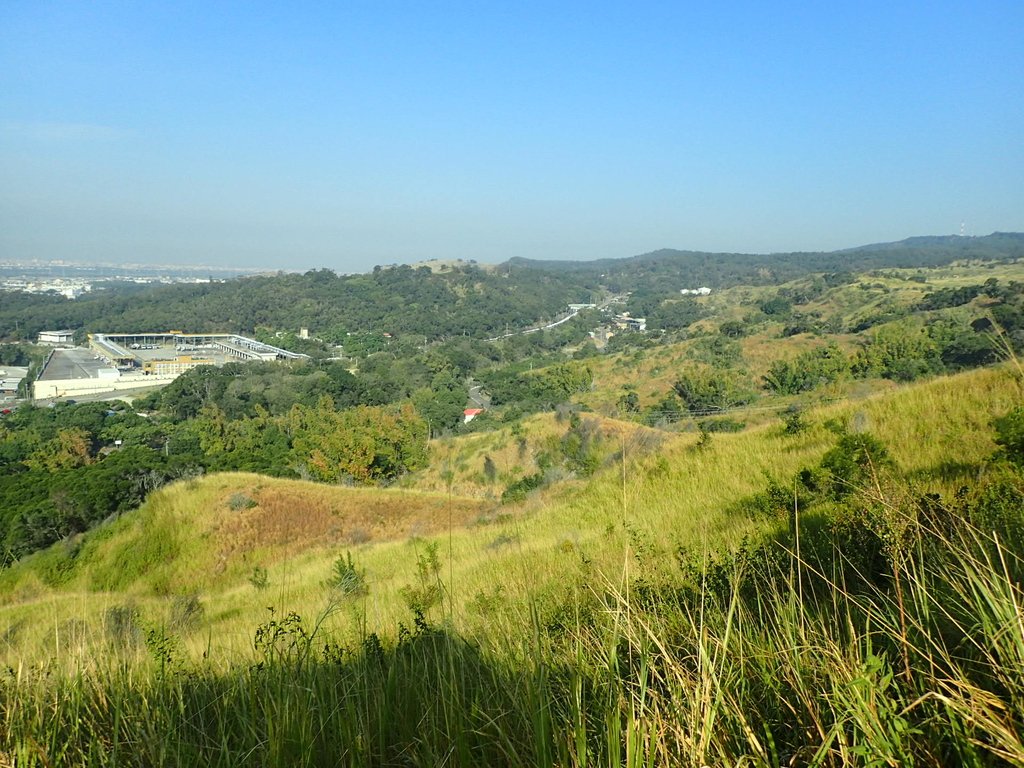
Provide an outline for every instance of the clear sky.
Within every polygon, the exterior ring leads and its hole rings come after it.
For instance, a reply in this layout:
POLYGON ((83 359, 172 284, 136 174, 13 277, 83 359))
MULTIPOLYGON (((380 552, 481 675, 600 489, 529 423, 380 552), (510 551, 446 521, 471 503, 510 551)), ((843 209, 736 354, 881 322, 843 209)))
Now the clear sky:
POLYGON ((54 259, 364 270, 378 264, 450 257, 495 262, 514 256, 573 259, 628 256, 660 248, 757 252, 832 249, 927 234, 1024 231, 1024 3, 1017 0, 847 2, 430 2, 60 2, 3 0, 0 17, 0 259, 54 259))

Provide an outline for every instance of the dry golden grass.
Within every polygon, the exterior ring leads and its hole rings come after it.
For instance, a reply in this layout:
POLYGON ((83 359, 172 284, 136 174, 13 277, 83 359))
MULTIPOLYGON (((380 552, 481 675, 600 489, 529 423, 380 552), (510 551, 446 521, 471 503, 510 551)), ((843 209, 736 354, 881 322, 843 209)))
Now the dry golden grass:
POLYGON ((220 512, 210 532, 216 544, 219 558, 225 560, 264 550, 270 563, 286 559, 311 548, 350 545, 384 541, 416 535, 431 535, 451 524, 461 527, 478 518, 486 509, 478 500, 444 496, 397 490, 347 489, 319 486, 299 481, 276 481, 271 485, 260 487, 252 493, 254 507, 231 512, 229 495, 222 505, 228 512, 220 512))

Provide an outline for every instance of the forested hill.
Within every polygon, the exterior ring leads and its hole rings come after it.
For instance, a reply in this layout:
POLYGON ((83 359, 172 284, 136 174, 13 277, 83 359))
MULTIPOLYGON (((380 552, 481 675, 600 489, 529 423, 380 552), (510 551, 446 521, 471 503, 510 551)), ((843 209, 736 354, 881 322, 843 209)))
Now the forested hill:
POLYGON ((368 331, 435 338, 468 335, 476 337, 492 336, 510 326, 517 329, 560 314, 568 303, 584 301, 597 286, 577 277, 538 270, 526 270, 510 275, 468 264, 433 273, 428 267, 376 267, 372 273, 342 276, 325 269, 305 273, 241 278, 224 283, 154 287, 141 291, 129 288, 100 289, 73 301, 54 295, 0 294, 0 338, 33 338, 41 329, 57 327, 118 332, 177 329, 189 332, 224 330, 251 332, 260 328, 297 330, 305 326, 323 339, 339 341, 348 333, 368 331))
POLYGON ((827 253, 731 254, 662 250, 629 258, 583 262, 539 261, 515 258, 495 269, 466 262, 434 271, 426 267, 378 267, 366 274, 340 276, 329 270, 244 278, 221 283, 146 287, 100 284, 92 293, 72 301, 56 295, 0 294, 0 340, 32 339, 40 330, 64 327, 89 331, 125 332, 178 329, 189 332, 219 331, 296 330, 305 326, 326 341, 342 341, 347 334, 367 331, 433 339, 466 335, 477 339, 492 336, 509 327, 517 329, 555 318, 570 303, 590 301, 602 291, 678 296, 678 288, 781 283, 811 273, 856 272, 882 268, 939 266, 960 259, 1015 259, 1024 256, 1024 233, 997 233, 984 237, 927 237, 827 253))
POLYGON ((663 249, 628 258, 587 261, 546 261, 512 258, 509 263, 512 272, 536 269, 575 275, 579 280, 599 280, 614 291, 654 289, 664 285, 664 281, 683 282, 690 287, 701 285, 720 288, 738 284, 774 284, 798 278, 808 273, 857 272, 885 268, 934 267, 965 259, 1004 260, 1024 257, 1024 233, 994 233, 984 237, 934 236, 913 237, 898 242, 874 244, 830 252, 801 252, 766 254, 720 253, 663 249))

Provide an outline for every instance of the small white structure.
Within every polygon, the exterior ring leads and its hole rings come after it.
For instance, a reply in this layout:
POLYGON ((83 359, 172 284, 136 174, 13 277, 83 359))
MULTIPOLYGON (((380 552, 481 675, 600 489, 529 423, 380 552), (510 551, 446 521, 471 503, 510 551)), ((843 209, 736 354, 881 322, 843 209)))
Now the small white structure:
POLYGON ((27 375, 28 369, 24 367, 5 367, 0 369, 0 397, 6 398, 15 396, 19 386, 27 375))
POLYGON ((692 289, 681 289, 680 292, 682 295, 686 295, 705 296, 710 295, 711 291, 710 287, 702 286, 703 287, 692 289))
POLYGON ((66 330, 46 331, 40 332, 38 336, 38 343, 50 345, 72 345, 74 338, 74 332, 71 330, 66 330))

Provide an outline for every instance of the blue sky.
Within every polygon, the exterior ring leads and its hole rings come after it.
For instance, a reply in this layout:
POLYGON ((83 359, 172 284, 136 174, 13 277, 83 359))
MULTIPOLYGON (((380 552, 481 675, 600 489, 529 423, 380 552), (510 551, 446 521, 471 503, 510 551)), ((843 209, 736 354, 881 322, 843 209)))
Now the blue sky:
POLYGON ((710 3, 393 3, 54 2, 6 0, 0 14, 0 258, 173 263, 364 271, 376 264, 454 257, 495 263, 513 256, 578 259, 628 256, 660 248, 757 252, 832 249, 923 234, 1024 230, 1024 2, 710 3))

